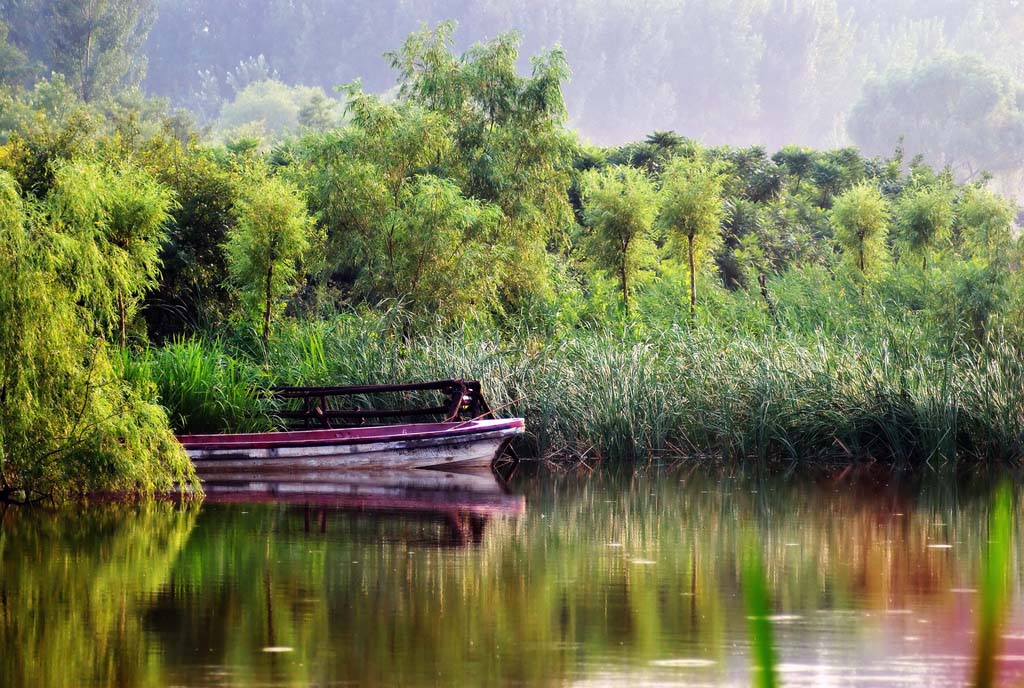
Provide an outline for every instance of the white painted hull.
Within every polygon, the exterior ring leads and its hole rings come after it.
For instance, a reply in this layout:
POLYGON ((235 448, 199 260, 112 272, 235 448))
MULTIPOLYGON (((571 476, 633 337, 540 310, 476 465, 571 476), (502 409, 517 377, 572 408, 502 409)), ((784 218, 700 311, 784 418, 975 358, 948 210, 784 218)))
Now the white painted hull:
POLYGON ((397 433, 364 439, 337 431, 337 442, 332 442, 330 433, 314 433, 315 440, 308 440, 309 433, 304 433, 294 443, 253 442, 232 446, 230 441, 218 443, 215 436, 206 436, 200 439, 189 438, 183 443, 200 480, 279 480, 301 474, 306 481, 314 481, 332 471, 413 469, 418 468, 477 468, 490 467, 506 448, 512 439, 524 431, 521 425, 477 423, 470 428, 457 426, 457 432, 434 431, 424 432, 408 431, 408 438, 397 433))

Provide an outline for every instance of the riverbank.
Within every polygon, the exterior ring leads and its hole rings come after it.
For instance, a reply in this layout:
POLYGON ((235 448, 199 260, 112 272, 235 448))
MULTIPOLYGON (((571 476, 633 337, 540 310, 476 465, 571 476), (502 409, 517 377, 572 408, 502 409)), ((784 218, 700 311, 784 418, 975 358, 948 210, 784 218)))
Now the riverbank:
POLYGON ((154 382, 176 430, 191 432, 239 431, 268 427, 271 410, 256 392, 271 385, 360 384, 462 377, 480 379, 490 403, 504 415, 524 416, 529 435, 516 449, 527 456, 620 465, 657 459, 698 458, 781 469, 802 465, 879 463, 899 469, 928 471, 1016 465, 1022 454, 1024 407, 1024 356, 1007 340, 980 346, 928 346, 911 330, 892 330, 838 337, 821 333, 796 336, 791 332, 744 334, 719 328, 677 326, 643 333, 593 330, 543 336, 536 333, 458 330, 405 337, 380 316, 352 316, 288 327, 264 347, 240 340, 193 339, 146 350, 130 364, 131 375, 154 382))

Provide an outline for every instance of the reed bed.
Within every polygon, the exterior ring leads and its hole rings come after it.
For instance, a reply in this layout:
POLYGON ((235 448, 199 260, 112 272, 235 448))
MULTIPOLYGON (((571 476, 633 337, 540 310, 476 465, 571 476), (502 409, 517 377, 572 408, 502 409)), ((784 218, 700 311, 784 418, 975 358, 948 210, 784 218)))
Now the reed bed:
POLYGON ((1021 456, 1024 424, 1024 360, 1016 346, 1003 342, 980 347, 931 348, 903 332, 837 339, 823 334, 748 336, 708 329, 674 327, 648 335, 585 330, 546 339, 527 332, 458 331, 406 337, 385 318, 353 315, 284 330, 265 349, 246 340, 193 340, 176 342, 144 353, 138 366, 155 382, 177 428, 189 431, 251 428, 267 412, 255 391, 270 384, 357 384, 459 377, 480 379, 491 403, 505 414, 525 416, 530 435, 518 449, 530 455, 620 463, 691 456, 751 463, 766 467, 813 462, 878 462, 901 469, 1016 462, 1021 456))

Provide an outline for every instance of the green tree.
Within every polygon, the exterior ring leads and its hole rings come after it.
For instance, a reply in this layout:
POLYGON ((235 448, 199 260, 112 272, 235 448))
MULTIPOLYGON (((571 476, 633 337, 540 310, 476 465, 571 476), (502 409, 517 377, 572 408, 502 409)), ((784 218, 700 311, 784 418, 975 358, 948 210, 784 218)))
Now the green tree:
POLYGON ((9 29, 6 23, 0 18, 0 84, 18 84, 25 80, 31 71, 26 55, 15 45, 9 41, 9 29))
POLYGON ((137 85, 144 75, 146 62, 141 50, 156 16, 155 0, 53 0, 49 5, 48 24, 52 56, 50 64, 52 69, 65 75, 74 86, 80 98, 88 102, 112 95, 117 89, 127 85, 137 85))
POLYGON ((652 230, 657 214, 657 195, 653 186, 642 171, 626 166, 612 166, 601 170, 592 170, 586 173, 582 181, 582 197, 585 221, 592 231, 586 246, 597 267, 617 276, 626 313, 630 311, 630 286, 646 260, 653 255, 655 248, 652 238, 652 230))
POLYGON ((856 269, 858 279, 865 278, 882 264, 887 254, 886 232, 890 215, 888 205, 879 190, 871 183, 863 182, 854 186, 836 198, 830 217, 838 244, 843 250, 843 258, 856 269))
POLYGON ((116 168, 89 162, 77 161, 61 165, 55 172, 53 186, 46 198, 44 206, 51 221, 60 226, 65 234, 76 241, 78 250, 65 258, 75 263, 71 274, 90 276, 88 280, 78 282, 75 288, 81 299, 93 309, 99 323, 109 331, 116 331, 122 346, 126 343, 127 329, 145 292, 156 285, 160 267, 159 252, 166 235, 165 227, 172 204, 172 194, 145 172, 125 162, 116 168))
POLYGON ((415 176, 403 187, 394 213, 389 217, 388 240, 394 249, 386 279, 391 283, 378 285, 406 303, 417 314, 433 313, 445 319, 464 318, 496 303, 499 286, 493 267, 502 257, 501 247, 495 246, 493 240, 499 214, 495 207, 464 196, 455 183, 427 174, 415 176))
POLYGON ((303 126, 326 129, 331 121, 337 118, 335 111, 337 106, 336 102, 327 98, 321 89, 301 86, 290 86, 275 80, 254 81, 238 92, 233 100, 224 104, 215 127, 225 138, 237 132, 254 132, 274 142, 287 135, 296 133, 303 126))
POLYGON ((520 76, 517 71, 520 37, 514 33, 502 34, 491 41, 474 45, 462 55, 453 54, 454 24, 446 21, 433 30, 428 29, 412 34, 398 51, 389 54, 393 67, 399 72, 400 100, 420 106, 451 126, 451 146, 448 155, 435 160, 436 171, 459 184, 466 196, 500 208, 497 239, 506 249, 494 265, 504 273, 500 282, 503 298, 512 303, 532 295, 549 295, 550 261, 546 252, 548 241, 569 230, 573 217, 565 190, 570 186, 575 139, 564 127, 567 115, 561 87, 570 74, 562 51, 558 48, 532 57, 530 76, 520 76))
MULTIPOLYGON (((95 312, 83 298, 107 286, 107 272, 99 261, 105 246, 99 229, 66 224, 44 209, 33 210, 34 200, 23 199, 11 175, 0 170, 0 317, 6 326, 0 329, 0 501, 58 497, 93 490, 165 490, 194 481, 192 466, 170 431, 164 411, 153 402, 154 391, 146 384, 129 382, 105 343, 95 312)), ((76 187, 79 207, 102 207, 87 197, 97 189, 87 184, 76 187)))
POLYGON ((689 306, 691 317, 696 313, 696 272, 721 241, 720 229, 724 213, 723 190, 725 177, 719 165, 705 161, 702 155, 694 158, 675 158, 663 175, 660 193, 660 211, 658 222, 675 242, 685 244, 689 278, 689 306))
POLYGON ((147 297, 148 303, 144 311, 150 336, 163 337, 181 333, 189 326, 199 329, 226 320, 230 299, 225 286, 228 276, 223 247, 227 233, 236 223, 234 210, 240 179, 232 166, 219 164, 211 150, 204 146, 191 144, 183 149, 175 143, 168 151, 148 165, 175 194, 176 203, 168 223, 168 240, 163 246, 160 257, 162 264, 158 288, 147 297))
POLYGON ((1011 231, 1014 221, 1015 209, 1009 201, 985 189, 969 185, 960 201, 957 215, 960 239, 969 254, 991 262, 1004 260, 1011 245, 1011 231))
POLYGON ((906 191, 897 203, 896 217, 900 238, 910 253, 920 257, 923 270, 927 268, 928 255, 939 244, 949 238, 953 218, 952 197, 947 188, 938 185, 906 191))
POLYGON ((787 145, 773 156, 772 160, 786 171, 786 173, 795 179, 794 192, 799 192, 804 179, 810 175, 816 162, 817 154, 810 149, 793 145, 787 145))
POLYGON ((935 167, 951 167, 960 179, 974 179, 985 169, 992 171, 1019 170, 1024 164, 1021 143, 1024 139, 1024 103, 1019 96, 1022 87, 1008 75, 993 68, 977 57, 944 55, 905 71, 892 73, 885 80, 869 82, 849 117, 849 128, 854 141, 870 154, 885 154, 901 138, 910 154, 921 154, 935 167))
POLYGON ((167 237, 166 226, 172 204, 172 193, 148 174, 127 165, 107 176, 109 219, 106 240, 111 245, 110 260, 116 263, 119 287, 117 291, 118 329, 121 346, 127 342, 127 326, 134 318, 144 294, 156 286, 159 278, 161 262, 159 258, 160 247, 167 237))
POLYGON ((340 119, 337 109, 337 103, 329 98, 325 94, 317 92, 312 94, 301 108, 298 114, 298 123, 302 128, 318 131, 324 131, 339 125, 340 119))
POLYGON ((448 159, 454 143, 451 123, 443 116, 410 102, 385 103, 353 86, 349 91, 350 124, 346 129, 306 140, 304 147, 304 178, 318 216, 327 228, 327 265, 331 279, 352 279, 358 297, 372 301, 391 299, 403 302, 417 317, 430 313, 447 319, 498 308, 498 293, 512 255, 507 242, 499 239, 500 208, 467 195, 453 178, 441 176, 446 167, 437 163, 448 159))
POLYGON ((261 313, 263 340, 269 340, 272 312, 281 298, 294 293, 300 276, 299 265, 312 244, 313 224, 298 190, 294 185, 277 177, 265 177, 253 181, 243 190, 236 206, 237 226, 229 230, 224 248, 226 256, 230 282, 238 291, 249 314, 261 313))

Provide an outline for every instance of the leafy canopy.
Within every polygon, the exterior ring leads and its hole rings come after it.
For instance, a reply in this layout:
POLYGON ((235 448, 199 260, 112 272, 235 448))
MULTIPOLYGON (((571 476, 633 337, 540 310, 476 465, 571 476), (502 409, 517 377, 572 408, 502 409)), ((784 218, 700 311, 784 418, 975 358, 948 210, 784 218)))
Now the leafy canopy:
POLYGON ((842 193, 836 200, 830 216, 835 232, 836 241, 843 250, 843 261, 855 270, 855 278, 861 279, 878 270, 884 263, 888 255, 886 235, 890 213, 887 203, 878 188, 867 182, 862 182, 842 193))
POLYGON ((704 154, 699 153, 691 157, 678 157, 673 160, 663 174, 660 194, 660 211, 658 223, 668 235, 677 255, 681 254, 686 256, 690 287, 690 312, 694 314, 696 306, 696 276, 698 272, 720 243, 724 206, 722 196, 724 185, 724 169, 721 164, 707 160, 704 154))
POLYGON ((953 218, 952 193, 943 186, 935 185, 906 192, 901 198, 896 208, 897 220, 900 238, 909 252, 922 260, 922 266, 926 266, 928 254, 943 242, 948 241, 950 234, 953 218))
POLYGON ((60 266, 77 279, 72 286, 77 296, 91 308, 103 330, 108 333, 118 330, 123 344, 126 327, 135 315, 144 293, 157 285, 160 266, 159 249, 166 236, 166 225, 173 202, 171 192, 146 172, 127 163, 115 167, 94 162, 72 161, 56 167, 52 188, 43 203, 42 210, 61 234, 61 250, 53 256, 60 266))
POLYGON ((231 284, 238 292, 248 318, 262 317, 262 332, 264 339, 268 339, 273 312, 283 307, 282 298, 293 294, 299 284, 301 262, 311 245, 313 225, 299 191, 293 184, 276 177, 260 176, 253 180, 244 188, 236 205, 237 225, 228 232, 224 247, 231 284))
POLYGON ((0 330, 0 499, 56 497, 93 490, 139 490, 147 492, 194 480, 191 465, 171 433, 163 410, 153 401, 154 389, 143 381, 129 382, 118 355, 106 343, 102 318, 96 318, 96 293, 111 275, 119 275, 118 258, 104 238, 104 198, 95 198, 97 171, 83 168, 86 177, 74 189, 66 182, 54 193, 64 198, 24 199, 10 174, 0 170, 0 284, 0 317, 5 325, 0 330), (81 213, 91 208, 96 223, 90 227, 62 222, 47 206, 72 205, 81 213))
POLYGON ((642 171, 631 167, 611 166, 603 170, 590 170, 584 174, 581 185, 585 222, 592 230, 586 243, 587 252, 598 268, 618 277, 623 302, 628 312, 630 301, 630 288, 639 271, 654 258, 656 250, 652 232, 657 213, 657 195, 653 185, 642 171))

